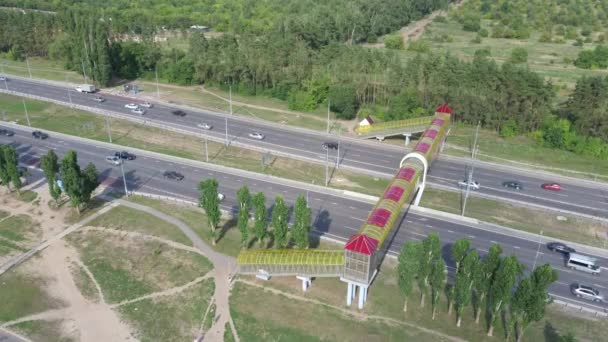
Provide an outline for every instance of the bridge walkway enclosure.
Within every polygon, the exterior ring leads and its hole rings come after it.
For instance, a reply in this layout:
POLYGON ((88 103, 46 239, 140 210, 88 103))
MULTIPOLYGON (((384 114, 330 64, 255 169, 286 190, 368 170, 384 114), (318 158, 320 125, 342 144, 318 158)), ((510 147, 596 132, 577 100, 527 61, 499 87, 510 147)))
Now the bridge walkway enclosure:
POLYGON ((406 145, 409 145, 409 138, 412 134, 424 132, 430 123, 434 118, 434 116, 427 116, 422 117, 393 121, 369 124, 367 125, 360 125, 355 128, 358 137, 364 139, 375 138, 379 140, 383 140, 387 137, 402 135, 406 137, 406 145))
POLYGON ((384 243, 401 213, 402 209, 413 201, 417 205, 424 190, 428 169, 442 149, 449 131, 452 109, 444 104, 437 108, 430 124, 413 150, 402 159, 399 169, 370 213, 359 231, 348 240, 343 251, 329 250, 254 250, 242 251, 237 259, 240 274, 253 274, 268 279, 270 275, 296 275, 303 283, 303 291, 310 285, 311 277, 337 276, 347 284, 347 305, 351 305, 358 288, 359 296, 358 308, 362 309, 367 298, 367 290, 376 275, 379 264, 387 250, 384 243))

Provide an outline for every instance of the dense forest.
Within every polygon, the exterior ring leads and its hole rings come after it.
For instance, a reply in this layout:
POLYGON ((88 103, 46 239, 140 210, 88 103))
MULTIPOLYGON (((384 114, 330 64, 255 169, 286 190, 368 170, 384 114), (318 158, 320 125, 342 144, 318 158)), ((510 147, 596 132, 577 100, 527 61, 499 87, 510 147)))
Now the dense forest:
MULTIPOLYGON (((355 42, 375 41, 377 36, 394 31, 405 24, 445 5, 444 1, 430 2, 422 0, 360 1, 332 0, 321 3, 291 1, 218 1, 208 14, 226 11, 239 18, 232 21, 229 16, 217 21, 185 21, 180 24, 216 24, 226 32, 210 40, 197 30, 188 31, 189 47, 187 51, 162 48, 152 39, 173 16, 197 14, 191 9, 210 2, 190 1, 187 14, 179 6, 182 1, 173 1, 165 17, 160 9, 163 1, 149 1, 146 7, 140 1, 116 1, 101 4, 102 12, 120 11, 122 16, 100 16, 86 9, 87 1, 58 2, 40 9, 58 10, 56 16, 34 12, 0 11, 0 50, 15 60, 27 56, 41 56, 63 61, 67 69, 85 73, 102 86, 110 83, 113 77, 132 79, 139 77, 152 78, 156 70, 164 80, 181 85, 206 84, 232 88, 242 93, 271 96, 285 100, 293 110, 312 110, 329 102, 339 118, 352 119, 361 109, 383 120, 392 120, 424 115, 440 102, 448 102, 458 114, 457 121, 475 124, 479 122, 506 137, 521 134, 530 134, 542 144, 608 159, 608 108, 606 79, 581 79, 568 102, 554 108, 555 88, 526 67, 509 63, 498 65, 480 50, 472 61, 466 62, 449 55, 424 53, 406 61, 397 51, 365 48, 355 42), (267 15, 261 8, 273 8, 278 2, 284 5, 281 10, 273 10, 267 15), (128 13, 141 13, 140 21, 130 21, 128 13), (596 102, 597 107, 581 106, 578 101, 596 102), (124 38, 124 33, 137 34, 138 40, 124 38), (247 21, 267 24, 252 28, 247 21), (230 26, 221 26, 222 19, 230 22, 230 26), (137 22, 143 23, 137 30, 133 25, 137 22)), ((494 4, 485 13, 494 13, 494 4)), ((33 8, 39 2, 30 1, 33 8)))

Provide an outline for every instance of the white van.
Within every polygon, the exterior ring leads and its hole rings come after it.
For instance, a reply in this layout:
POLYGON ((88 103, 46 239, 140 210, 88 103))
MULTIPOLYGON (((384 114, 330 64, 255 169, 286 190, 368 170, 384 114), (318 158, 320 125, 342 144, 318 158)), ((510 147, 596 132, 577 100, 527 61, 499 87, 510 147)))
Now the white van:
POLYGON ((570 253, 566 262, 566 266, 574 270, 578 270, 583 271, 597 275, 600 273, 601 268, 597 264, 597 259, 587 256, 575 253, 570 253))

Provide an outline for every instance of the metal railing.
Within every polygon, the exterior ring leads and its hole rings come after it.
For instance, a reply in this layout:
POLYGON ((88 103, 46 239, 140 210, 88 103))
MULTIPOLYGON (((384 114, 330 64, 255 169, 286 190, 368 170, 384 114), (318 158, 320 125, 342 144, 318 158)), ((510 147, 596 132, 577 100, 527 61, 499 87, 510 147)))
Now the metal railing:
POLYGON ((429 125, 434 116, 427 116, 423 117, 420 117, 402 120, 391 121, 372 124, 373 125, 359 126, 354 130, 359 134, 368 133, 386 130, 419 126, 425 125, 425 126, 429 125))

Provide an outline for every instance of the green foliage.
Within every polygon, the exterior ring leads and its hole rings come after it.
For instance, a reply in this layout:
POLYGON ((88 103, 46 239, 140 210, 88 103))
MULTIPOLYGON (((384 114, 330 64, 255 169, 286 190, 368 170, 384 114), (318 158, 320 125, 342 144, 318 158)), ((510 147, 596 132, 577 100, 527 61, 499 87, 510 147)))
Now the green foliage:
POLYGON ((429 53, 431 48, 430 43, 424 40, 414 40, 416 41, 411 41, 409 42, 407 50, 410 51, 421 53, 429 53))
POLYGON ((398 50, 402 50, 404 47, 403 37, 401 35, 397 34, 395 35, 389 35, 384 38, 384 44, 386 48, 391 49, 398 50))
POLYGON ((353 86, 334 85, 329 88, 329 95, 330 107, 332 111, 336 112, 336 116, 341 119, 348 120, 353 119, 356 115, 358 104, 356 95, 355 90, 353 86))
POLYGON ((10 147, 7 145, 0 145, 0 183, 1 183, 6 186, 10 189, 10 181, 11 179, 8 172, 7 167, 7 162, 5 156, 5 150, 10 147))
POLYGON ((83 202, 82 194, 83 190, 83 185, 81 171, 78 163, 76 151, 70 150, 66 154, 62 160, 60 170, 61 170, 62 184, 64 191, 69 198, 72 206, 76 208, 79 213, 80 211, 80 206, 83 202))
POLYGON ((516 123, 515 120, 511 119, 505 122, 500 129, 500 136, 504 138, 508 138, 516 136, 518 133, 518 128, 516 123))
POLYGON ((272 212, 272 221, 274 240, 274 244, 276 248, 285 248, 289 245, 288 232, 288 219, 289 209, 281 196, 276 196, 275 203, 272 212))
POLYGON ((515 256, 510 256, 501 260, 500 264, 493 277, 488 297, 488 303, 490 315, 488 336, 492 336, 493 328, 496 320, 501 312, 509 305, 512 295, 511 291, 523 271, 523 265, 519 262, 515 256))
POLYGON ((470 247, 470 240, 463 238, 455 241, 451 249, 451 256, 456 265, 456 273, 459 273, 460 264, 464 258, 468 254, 470 247))
POLYGON ((500 265, 502 249, 500 245, 496 244, 491 246, 487 255, 481 262, 480 266, 473 270, 473 286, 478 304, 476 310, 476 323, 478 323, 483 310, 481 304, 484 300, 492 287, 494 276, 500 265))
POLYGON ((96 168, 94 164, 89 163, 82 174, 82 195, 81 193, 83 203, 89 203, 91 198, 92 194, 99 185, 98 177, 98 173, 96 168))
POLYGON ((59 169, 58 157, 53 150, 49 150, 46 155, 42 156, 40 160, 40 166, 42 169, 48 184, 51 197, 56 201, 58 200, 61 194, 61 188, 57 184, 58 175, 59 169))
POLYGON ((592 50, 584 50, 580 52, 577 58, 574 62, 574 65, 580 68, 587 69, 603 69, 608 68, 608 46, 598 45, 592 50))
POLYGON ((267 234, 267 220, 268 212, 265 203, 265 195, 261 192, 257 192, 253 197, 252 201, 254 212, 254 221, 253 234, 257 239, 261 246, 267 234))
POLYGON ((487 29, 483 28, 481 28, 478 32, 478 36, 484 38, 488 37, 489 33, 487 29))
POLYGON ((218 182, 214 179, 207 179, 199 183, 198 188, 200 192, 199 199, 199 206, 206 212, 207 220, 212 232, 212 241, 215 246, 216 239, 216 230, 220 222, 221 214, 219 207, 218 188, 218 182))
POLYGON ((423 308, 425 296, 428 292, 429 278, 431 274, 433 265, 439 257, 441 259, 440 243, 438 234, 434 233, 430 233, 422 242, 422 249, 417 278, 418 282, 418 287, 422 295, 421 298, 421 305, 423 308))
POLYGON ((237 225, 241 234, 241 245, 246 246, 249 238, 248 233, 248 226, 250 217, 251 203, 251 195, 249 190, 247 186, 243 186, 238 190, 237 195, 237 201, 239 208, 237 223, 237 225))
POLYGON ((22 184, 20 178, 21 176, 18 169, 18 156, 16 151, 14 147, 10 145, 0 145, 0 181, 4 184, 10 189, 10 183, 18 192, 22 184))
MULTIPOLYGON (((421 115, 416 115, 419 113, 415 110, 423 106, 423 105, 418 93, 415 89, 404 89, 400 94, 390 99, 389 108, 384 117, 385 120, 400 120, 410 118, 421 115)), ((422 115, 423 115, 427 114, 423 111, 422 115)))
POLYGON ((406 241, 402 248, 398 258, 398 284, 401 292, 405 298, 404 311, 407 311, 407 304, 408 298, 413 289, 413 282, 418 274, 419 265, 419 261, 421 257, 421 244, 411 241, 406 241))
POLYGON ((292 233, 296 246, 301 249, 308 248, 309 246, 309 235, 311 228, 311 211, 307 204, 306 200, 303 195, 299 195, 296 200, 295 204, 294 215, 294 223, 292 227, 292 233))
POLYGON ((459 268, 454 285, 454 300, 456 304, 458 320, 456 326, 460 326, 464 309, 470 304, 473 286, 475 282, 475 271, 481 267, 479 267, 480 261, 478 253, 476 251, 468 252, 462 261, 462 264, 459 268))
POLYGON ((526 49, 524 48, 519 47, 512 49, 509 60, 509 62, 516 64, 522 63, 526 63, 528 58, 528 53, 526 49))
POLYGON ((471 32, 478 32, 481 28, 481 19, 479 15, 474 13, 466 13, 463 18, 462 20, 463 30, 471 32))

